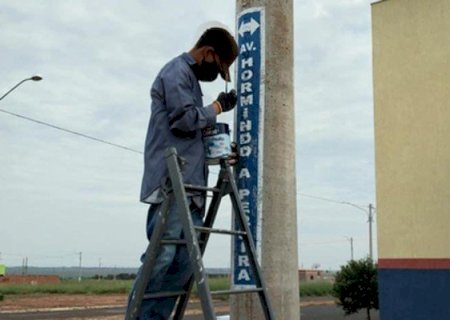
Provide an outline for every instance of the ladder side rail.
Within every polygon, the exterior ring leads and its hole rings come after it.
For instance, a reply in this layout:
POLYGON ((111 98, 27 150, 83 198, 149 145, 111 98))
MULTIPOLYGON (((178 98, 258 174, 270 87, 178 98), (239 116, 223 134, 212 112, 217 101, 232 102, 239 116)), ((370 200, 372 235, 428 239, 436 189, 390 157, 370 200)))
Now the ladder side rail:
POLYGON ((157 256, 159 252, 160 242, 164 232, 170 204, 173 200, 173 195, 169 194, 168 198, 165 199, 157 218, 154 229, 145 253, 144 260, 141 269, 141 273, 139 279, 136 279, 136 286, 125 318, 127 320, 135 320, 138 316, 145 293, 145 290, 148 284, 155 262, 157 256))
MULTIPOLYGON (((216 218, 221 201, 222 197, 227 194, 227 185, 225 185, 221 174, 219 174, 218 182, 216 183, 216 187, 219 191, 218 193, 214 193, 205 219, 204 226, 208 227, 212 227, 216 218)), ((192 275, 188 282, 186 286, 186 294, 180 297, 180 299, 178 302, 176 311, 174 315, 173 320, 182 320, 183 318, 194 282, 194 276, 192 275)), ((208 233, 200 233, 200 248, 202 257, 206 249, 210 234, 208 233)))
POLYGON ((182 222, 183 226, 184 235, 186 239, 188 252, 191 260, 195 278, 197 285, 205 320, 217 320, 213 308, 212 300, 208 284, 196 233, 193 224, 184 186, 180 168, 179 168, 177 152, 175 148, 169 148, 166 152, 166 157, 168 165, 169 174, 176 200, 181 222, 182 222))
POLYGON ((229 178, 229 180, 232 191, 230 195, 234 211, 235 211, 239 227, 248 234, 242 237, 250 260, 250 264, 254 278, 255 278, 256 286, 262 288, 262 290, 259 295, 263 311, 267 320, 273 320, 275 319, 268 296, 267 288, 262 276, 262 272, 256 257, 256 250, 252 235, 245 216, 239 196, 239 194, 236 183, 234 179, 233 174, 229 165, 226 168, 229 178))

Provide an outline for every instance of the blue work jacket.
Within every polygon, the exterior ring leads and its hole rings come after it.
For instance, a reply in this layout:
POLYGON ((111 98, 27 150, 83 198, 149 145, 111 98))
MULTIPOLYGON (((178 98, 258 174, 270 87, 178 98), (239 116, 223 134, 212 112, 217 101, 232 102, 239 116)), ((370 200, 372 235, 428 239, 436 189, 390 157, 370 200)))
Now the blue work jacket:
POLYGON ((201 129, 216 124, 216 113, 212 105, 203 106, 202 93, 198 80, 190 67, 196 63, 190 53, 183 53, 166 64, 158 74, 151 88, 151 114, 145 143, 144 168, 140 199, 143 202, 152 203, 153 196, 159 189, 164 178, 169 175, 165 158, 165 150, 169 147, 175 147, 178 153, 186 162, 182 170, 184 183, 206 186, 208 173, 206 164, 204 147, 201 129))

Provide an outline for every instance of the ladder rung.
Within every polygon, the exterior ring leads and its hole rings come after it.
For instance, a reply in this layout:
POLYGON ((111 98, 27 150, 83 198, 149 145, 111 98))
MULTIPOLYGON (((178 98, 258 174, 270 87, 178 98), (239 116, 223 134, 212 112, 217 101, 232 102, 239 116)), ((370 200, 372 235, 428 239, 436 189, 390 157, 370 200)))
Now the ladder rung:
POLYGON ((218 229, 209 228, 203 227, 194 227, 195 230, 198 231, 205 233, 216 233, 221 234, 240 235, 247 235, 247 233, 243 231, 232 230, 218 229))
POLYGON ((211 292, 211 295, 225 295, 238 294, 251 293, 260 292, 264 290, 261 288, 253 288, 251 289, 241 289, 229 290, 225 290, 215 291, 211 292))
POLYGON ((186 190, 203 191, 209 191, 217 193, 220 192, 220 189, 212 187, 198 186, 196 185, 184 184, 184 186, 186 190))
POLYGON ((148 299, 159 298, 168 297, 172 297, 184 295, 188 292, 184 291, 174 291, 172 292, 159 292, 155 293, 145 294, 143 298, 144 300, 148 299))

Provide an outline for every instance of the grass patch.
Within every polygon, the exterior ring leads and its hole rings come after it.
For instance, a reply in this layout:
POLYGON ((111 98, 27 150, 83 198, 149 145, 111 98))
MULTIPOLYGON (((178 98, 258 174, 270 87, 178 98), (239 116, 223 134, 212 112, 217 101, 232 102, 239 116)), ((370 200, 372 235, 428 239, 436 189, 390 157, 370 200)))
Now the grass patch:
POLYGON ((230 281, 229 277, 215 277, 213 278, 209 278, 208 281, 210 288, 211 291, 228 290, 230 289, 230 281))
MULTIPOLYGON (((63 280, 58 284, 0 284, 0 302, 4 295, 9 295, 44 294, 128 294, 133 284, 133 280, 95 280, 87 279, 80 282, 76 280, 63 280)), ((227 290, 229 287, 229 281, 227 277, 215 277, 209 279, 211 291, 222 290, 227 290)), ((196 289, 194 285, 193 294, 196 294, 196 289)))
POLYGON ((332 294, 332 291, 333 285, 331 282, 323 281, 313 281, 309 282, 304 282, 300 283, 300 297, 315 296, 327 296, 332 294))
MULTIPOLYGON (((208 282, 210 289, 211 292, 215 291, 228 290, 230 289, 230 278, 226 276, 222 276, 220 277, 212 277, 208 279, 208 282)), ((214 298, 216 299, 225 300, 223 301, 228 300, 229 295, 214 295, 214 298)), ((198 296, 198 294, 196 286, 194 285, 193 291, 193 295, 198 296)))
POLYGON ((128 293, 132 285, 132 280, 84 280, 80 282, 76 280, 63 280, 58 284, 4 284, 0 285, 0 295, 29 294, 101 294, 124 293, 128 293))
MULTIPOLYGON (((19 294, 23 295, 30 294, 128 294, 133 284, 133 280, 91 280, 86 279, 79 282, 76 280, 62 280, 60 284, 0 284, 0 301, 7 295, 12 295, 19 294)), ((315 281, 313 282, 300 283, 300 296, 324 296, 331 295, 333 283, 321 281, 315 281)), ((226 290, 230 290, 230 281, 228 277, 213 277, 208 280, 211 291, 226 290)), ((197 295, 197 291, 194 284, 193 295, 197 295)), ((217 297, 221 299, 227 299, 228 295, 217 297)))

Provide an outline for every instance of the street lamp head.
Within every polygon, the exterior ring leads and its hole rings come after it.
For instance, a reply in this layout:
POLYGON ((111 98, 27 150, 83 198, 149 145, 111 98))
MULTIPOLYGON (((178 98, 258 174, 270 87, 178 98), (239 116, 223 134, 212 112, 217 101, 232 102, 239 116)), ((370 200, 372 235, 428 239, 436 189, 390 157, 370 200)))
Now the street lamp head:
POLYGON ((37 74, 30 77, 31 78, 26 78, 21 81, 18 83, 3 95, 0 97, 0 101, 1 100, 5 97, 11 92, 23 83, 29 80, 38 81, 42 80, 43 78, 39 75, 37 74))
POLYGON ((33 75, 30 79, 34 81, 39 81, 43 79, 42 76, 38 75, 33 75))

